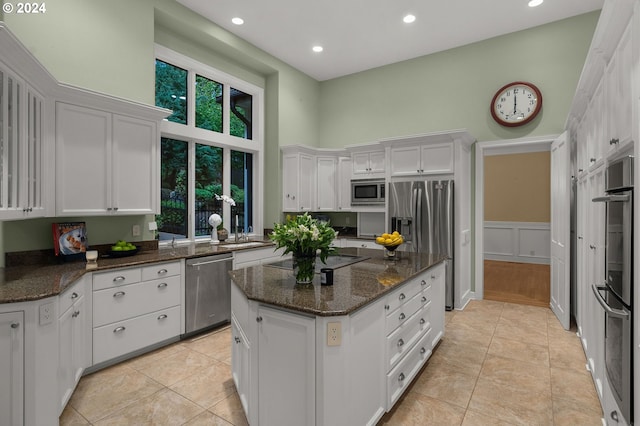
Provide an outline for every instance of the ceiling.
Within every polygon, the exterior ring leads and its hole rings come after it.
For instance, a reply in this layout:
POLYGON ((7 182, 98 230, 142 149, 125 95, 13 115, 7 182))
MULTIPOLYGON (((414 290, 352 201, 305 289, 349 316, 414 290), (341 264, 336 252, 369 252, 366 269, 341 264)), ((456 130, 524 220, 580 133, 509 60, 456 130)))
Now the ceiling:
POLYGON ((581 14, 602 8, 604 0, 547 0, 536 8, 527 7, 528 0, 325 0, 321 1, 291 0, 176 0, 180 3, 275 57, 316 79, 322 81, 445 50, 581 14), (401 19, 408 13, 416 16, 415 22, 406 25, 401 19), (234 17, 241 17, 245 22, 240 27, 230 21, 234 17), (322 45, 324 49, 320 54, 312 51, 313 45, 322 45))

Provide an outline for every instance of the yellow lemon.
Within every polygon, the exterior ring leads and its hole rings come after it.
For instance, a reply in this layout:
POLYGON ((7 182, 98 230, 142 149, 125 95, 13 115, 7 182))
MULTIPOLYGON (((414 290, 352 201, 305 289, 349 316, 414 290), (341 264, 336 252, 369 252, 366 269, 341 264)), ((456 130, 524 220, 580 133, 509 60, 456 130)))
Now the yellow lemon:
POLYGON ((380 244, 384 244, 386 239, 381 236, 376 238, 376 243, 380 244))
POLYGON ((398 231, 395 231, 391 234, 394 236, 398 236, 400 235, 398 231))
POLYGON ((391 244, 392 242, 391 238, 385 238, 385 244, 391 244))

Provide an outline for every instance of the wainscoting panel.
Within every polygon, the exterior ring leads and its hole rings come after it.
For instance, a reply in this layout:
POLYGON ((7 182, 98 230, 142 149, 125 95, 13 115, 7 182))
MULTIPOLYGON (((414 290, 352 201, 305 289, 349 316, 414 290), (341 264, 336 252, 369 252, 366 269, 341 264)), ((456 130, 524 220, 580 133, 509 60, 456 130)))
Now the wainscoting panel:
POLYGON ((550 223, 518 222, 506 222, 484 221, 484 259, 527 263, 550 264, 550 223))

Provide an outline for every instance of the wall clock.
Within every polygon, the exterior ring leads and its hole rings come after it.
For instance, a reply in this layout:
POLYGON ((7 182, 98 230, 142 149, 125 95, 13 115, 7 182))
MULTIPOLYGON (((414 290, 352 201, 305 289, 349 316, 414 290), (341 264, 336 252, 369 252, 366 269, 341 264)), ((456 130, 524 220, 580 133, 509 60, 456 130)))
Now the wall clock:
POLYGON ((540 111, 542 106, 542 96, 540 91, 534 84, 526 82, 519 81, 507 84, 498 90, 492 99, 490 107, 492 116, 496 122, 503 126, 514 127, 523 125, 534 119, 540 111))

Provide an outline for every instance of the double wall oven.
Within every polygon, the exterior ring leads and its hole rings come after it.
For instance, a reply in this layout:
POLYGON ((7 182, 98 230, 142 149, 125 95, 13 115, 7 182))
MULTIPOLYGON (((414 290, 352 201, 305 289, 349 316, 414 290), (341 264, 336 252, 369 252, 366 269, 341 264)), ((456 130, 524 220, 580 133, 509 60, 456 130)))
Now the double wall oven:
POLYGON ((615 421, 621 415, 628 424, 633 423, 633 344, 633 299, 635 290, 634 285, 633 254, 633 178, 634 174, 633 157, 628 156, 610 163, 606 171, 606 196, 594 198, 593 202, 606 202, 606 221, 605 278, 604 285, 593 284, 593 293, 605 312, 605 340, 604 345, 606 373, 610 388, 620 412, 611 412, 611 416, 615 421))

